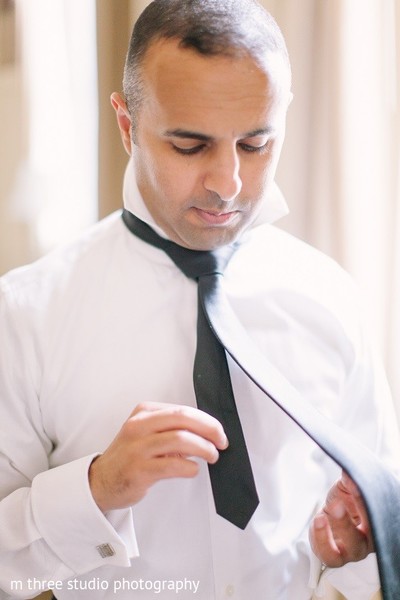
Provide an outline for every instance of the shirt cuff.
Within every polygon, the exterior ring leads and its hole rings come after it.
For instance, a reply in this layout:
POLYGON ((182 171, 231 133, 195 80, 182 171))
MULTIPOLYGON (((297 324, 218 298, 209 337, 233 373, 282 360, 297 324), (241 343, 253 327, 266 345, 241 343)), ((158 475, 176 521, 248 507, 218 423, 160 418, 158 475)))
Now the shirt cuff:
POLYGON ((310 585, 315 591, 314 593, 316 598, 323 598, 327 592, 327 588, 326 583, 328 583, 343 595, 349 600, 370 600, 380 589, 380 581, 376 558, 376 554, 369 554, 365 559, 357 562, 351 562, 339 568, 323 568, 322 563, 313 554, 311 558, 311 566, 310 585))
POLYGON ((133 520, 130 508, 110 511, 105 515, 100 511, 91 494, 88 478, 88 471, 95 454, 55 468, 37 475, 32 482, 31 499, 31 509, 36 526, 44 540, 65 565, 77 575, 81 575, 101 566, 110 565, 124 567, 130 566, 130 559, 139 555, 133 524, 133 520))

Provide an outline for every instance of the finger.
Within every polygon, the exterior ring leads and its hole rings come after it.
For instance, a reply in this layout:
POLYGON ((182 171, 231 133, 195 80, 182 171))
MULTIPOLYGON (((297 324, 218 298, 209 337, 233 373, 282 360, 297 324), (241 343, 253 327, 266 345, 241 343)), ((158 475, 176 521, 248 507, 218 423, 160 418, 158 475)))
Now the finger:
POLYGON ((348 512, 345 505, 341 500, 328 507, 324 507, 323 511, 326 515, 329 521, 331 530, 337 547, 345 563, 362 559, 368 554, 368 540, 364 533, 354 522, 352 517, 348 512))
POLYGON ((131 425, 134 435, 146 436, 152 433, 181 429, 190 431, 210 441, 219 449, 226 449, 228 442, 225 433, 219 421, 210 415, 193 407, 176 405, 167 405, 159 403, 146 403, 138 405, 127 423, 131 425))
POLYGON ((195 460, 180 456, 163 456, 148 462, 147 468, 149 474, 154 482, 165 479, 180 478, 193 478, 198 474, 199 466, 195 460))
POLYGON ((147 439, 146 450, 149 458, 153 458, 167 456, 194 457, 202 459, 211 464, 215 463, 219 457, 218 451, 213 443, 187 430, 175 430, 154 434, 147 439))
POLYGON ((354 523, 357 525, 361 522, 361 517, 360 513, 358 509, 357 499, 351 494, 349 487, 346 487, 343 477, 336 483, 335 493, 330 497, 325 506, 325 510, 329 513, 332 506, 336 506, 338 502, 342 503, 345 507, 347 512, 351 517, 354 523))
POLYGON ((357 486, 344 471, 341 477, 329 491, 327 497, 325 505, 329 513, 329 507, 336 504, 339 501, 343 502, 347 511, 356 525, 368 526, 368 521, 365 506, 357 486))
POLYGON ((343 559, 332 532, 327 514, 319 513, 314 519, 310 528, 310 541, 314 554, 326 565, 330 567, 339 567, 343 565, 343 559))
POLYGON ((345 491, 350 494, 354 497, 357 498, 357 497, 361 497, 359 489, 355 482, 353 481, 345 471, 343 471, 342 474, 341 478, 340 483, 344 491, 345 491))
MULTIPOLYGON (((351 516, 354 522, 365 535, 368 535, 370 530, 369 521, 367 510, 359 489, 355 483, 346 472, 343 472, 340 484, 345 493, 342 495, 342 499, 346 506, 347 511, 351 516)), ((370 540, 371 552, 373 549, 373 542, 371 537, 370 540)))

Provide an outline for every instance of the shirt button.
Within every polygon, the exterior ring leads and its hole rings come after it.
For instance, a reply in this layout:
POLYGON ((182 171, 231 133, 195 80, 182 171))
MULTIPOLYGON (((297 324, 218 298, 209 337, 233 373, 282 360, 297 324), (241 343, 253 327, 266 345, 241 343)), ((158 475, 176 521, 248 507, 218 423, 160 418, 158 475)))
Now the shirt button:
POLYGON ((234 586, 232 585, 228 585, 226 588, 226 596, 231 597, 234 595, 235 591, 234 586))

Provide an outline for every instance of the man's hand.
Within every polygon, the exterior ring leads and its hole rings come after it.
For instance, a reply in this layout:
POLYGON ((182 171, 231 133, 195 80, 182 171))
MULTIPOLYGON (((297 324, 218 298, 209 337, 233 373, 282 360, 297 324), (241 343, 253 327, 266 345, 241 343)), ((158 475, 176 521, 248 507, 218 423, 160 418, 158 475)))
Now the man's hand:
POLYGON ((89 481, 93 497, 102 512, 113 509, 126 507, 137 503, 144 497, 148 489, 158 481, 170 478, 190 478, 197 475, 199 467, 194 458, 200 458, 213 465, 218 459, 219 455, 218 451, 226 448, 228 444, 226 436, 220 423, 208 414, 192 407, 157 403, 144 403, 137 406, 106 451, 92 462, 89 473, 89 481))
POLYGON ((367 514, 363 501, 356 485, 344 472, 341 479, 336 482, 328 493, 325 506, 314 518, 310 528, 310 541, 314 553, 327 567, 340 567, 347 563, 361 560, 374 550, 367 514))

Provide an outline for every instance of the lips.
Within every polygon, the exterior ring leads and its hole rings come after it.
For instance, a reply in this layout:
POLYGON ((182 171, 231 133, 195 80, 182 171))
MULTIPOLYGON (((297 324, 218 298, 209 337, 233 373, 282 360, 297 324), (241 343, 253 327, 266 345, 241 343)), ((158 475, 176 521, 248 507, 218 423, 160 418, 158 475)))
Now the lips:
POLYGON ((201 220, 207 224, 212 225, 224 225, 230 223, 239 214, 238 211, 224 212, 209 211, 197 208, 193 208, 198 216, 201 220))

